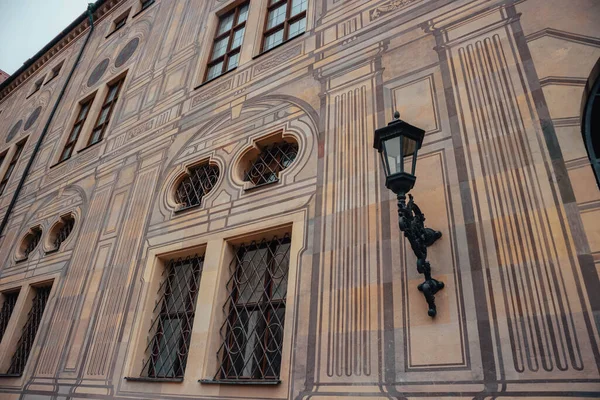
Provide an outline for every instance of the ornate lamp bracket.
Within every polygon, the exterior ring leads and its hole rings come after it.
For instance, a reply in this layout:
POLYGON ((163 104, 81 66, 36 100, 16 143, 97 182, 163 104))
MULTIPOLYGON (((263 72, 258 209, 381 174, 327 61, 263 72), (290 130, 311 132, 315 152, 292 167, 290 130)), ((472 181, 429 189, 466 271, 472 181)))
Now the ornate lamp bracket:
POLYGON ((425 227, 424 223, 425 217, 413 199, 413 196, 409 194, 409 200, 407 204, 405 194, 397 194, 398 204, 399 227, 409 241, 412 249, 417 259, 417 271, 425 277, 424 282, 418 285, 418 290, 423 293, 429 306, 428 315, 434 317, 437 313, 435 302, 435 294, 444 287, 444 283, 431 277, 431 266, 427 259, 427 248, 437 241, 442 236, 441 232, 425 227))

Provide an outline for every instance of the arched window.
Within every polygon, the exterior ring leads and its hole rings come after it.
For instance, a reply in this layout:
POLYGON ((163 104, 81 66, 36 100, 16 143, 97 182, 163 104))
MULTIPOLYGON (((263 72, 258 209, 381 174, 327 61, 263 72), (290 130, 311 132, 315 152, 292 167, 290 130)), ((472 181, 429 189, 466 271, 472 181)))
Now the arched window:
MULTIPOLYGON (((583 126, 583 131, 584 139, 590 161, 594 171, 598 185, 600 186, 600 77, 597 77, 595 82, 589 92, 584 111, 583 126)), ((597 66, 600 66, 600 59, 599 62, 597 66)))
POLYGON ((210 192, 218 181, 220 172, 218 166, 206 163, 189 168, 188 173, 179 184, 176 190, 175 199, 180 206, 180 210, 200 205, 204 196, 210 192))
POLYGON ((251 182, 256 186, 268 184, 279 180, 279 173, 290 166, 295 159, 298 153, 298 144, 284 141, 280 141, 260 148, 260 152, 245 175, 245 180, 251 182))
POLYGON ((49 239, 51 247, 55 251, 59 249, 61 245, 70 235, 73 230, 75 223, 75 218, 70 214, 60 218, 60 222, 56 223, 50 232, 49 239))
POLYGON ((41 228, 35 227, 30 230, 25 236, 22 241, 17 253, 17 258, 19 261, 26 260, 29 256, 36 248, 41 240, 42 232, 41 228))

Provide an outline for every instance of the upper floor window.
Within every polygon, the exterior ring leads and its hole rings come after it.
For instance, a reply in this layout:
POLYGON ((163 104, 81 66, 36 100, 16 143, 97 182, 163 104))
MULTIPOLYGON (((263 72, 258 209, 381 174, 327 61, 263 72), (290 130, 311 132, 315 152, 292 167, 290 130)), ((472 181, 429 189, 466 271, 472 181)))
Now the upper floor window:
POLYGON ((205 81, 213 79, 228 71, 237 67, 239 61, 240 49, 244 38, 245 28, 250 3, 246 2, 236 7, 235 9, 220 17, 210 55, 205 81))
POLYGON ((64 63, 64 61, 62 61, 52 69, 50 76, 46 82, 46 84, 47 84, 59 75, 60 72, 64 63))
POLYGON ((78 113, 72 129, 59 159, 59 162, 64 161, 71 157, 72 154, 79 136, 87 118, 94 98, 92 97, 91 99, 87 100, 80 104, 79 112, 78 113))
POLYGON ((123 77, 117 81, 109 85, 107 94, 96 122, 88 142, 88 147, 98 142, 102 139, 111 117, 125 78, 123 77))
POLYGON ((219 179, 219 167, 206 163, 201 165, 190 168, 187 175, 178 186, 175 194, 176 200, 182 209, 188 208, 200 205, 204 196, 210 192, 219 179))
POLYGON ((117 31, 126 25, 127 20, 129 16, 130 10, 129 10, 124 13, 114 20, 110 34, 117 31))
POLYGON ((163 279, 158 292, 159 300, 156 304, 149 335, 150 339, 146 349, 146 357, 143 364, 141 376, 151 378, 163 379, 168 378, 183 378, 190 344, 196 304, 204 261, 204 257, 196 255, 185 258, 171 259, 164 270, 163 279))
POLYGON ((306 13, 308 0, 269 0, 262 47, 263 51, 269 50, 288 40, 305 32, 307 18, 306 13))
POLYGON ((75 220, 72 215, 62 216, 59 222, 50 233, 50 239, 54 248, 54 250, 58 250, 63 242, 68 238, 73 230, 75 224, 75 220))
POLYGON ((295 159, 298 153, 298 147, 297 143, 291 143, 284 141, 280 141, 261 148, 257 158, 253 161, 249 170, 245 176, 245 180, 251 182, 256 186, 259 186, 279 181, 279 173, 290 166, 295 159))
POLYGON ((141 2, 141 7, 140 11, 142 11, 144 10, 154 3, 155 0, 140 0, 141 2))
POLYGON ((28 97, 33 95, 34 94, 39 91, 43 84, 44 80, 44 78, 42 78, 40 79, 34 83, 34 86, 32 91, 28 97))
POLYGON ((19 158, 22 152, 25 142, 24 140, 16 144, 16 149, 4 175, 4 176, 0 182, 0 195, 2 195, 15 168, 19 158))
POLYGON ((283 338, 290 254, 290 236, 287 234, 282 237, 275 237, 240 245, 233 250, 235 255, 230 265, 231 274, 227 286, 228 295, 223 309, 227 315, 221 329, 222 345, 217 352, 221 363, 214 380, 225 380, 246 381, 251 380, 274 381, 279 380, 282 356, 283 338))
POLYGON ((35 293, 29 313, 16 348, 13 354, 7 374, 12 375, 21 375, 24 370, 35 340, 50 294, 52 285, 40 287, 34 288, 35 293))

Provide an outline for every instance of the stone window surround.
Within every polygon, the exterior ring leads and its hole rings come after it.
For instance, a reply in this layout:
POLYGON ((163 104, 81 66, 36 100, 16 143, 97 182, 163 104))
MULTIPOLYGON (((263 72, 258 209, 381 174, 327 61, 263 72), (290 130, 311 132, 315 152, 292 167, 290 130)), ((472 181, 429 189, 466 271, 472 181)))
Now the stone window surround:
MULTIPOLYGON (((195 80, 196 84, 194 90, 219 80, 239 68, 249 63, 263 55, 285 46, 288 43, 301 38, 305 34, 303 33, 288 39, 268 50, 263 50, 262 45, 266 23, 269 0, 252 0, 249 4, 249 9, 246 24, 246 30, 244 34, 244 41, 241 47, 239 55, 238 66, 210 80, 205 80, 212 50, 212 46, 204 46, 201 50, 200 58, 195 80)), ((207 24, 204 35, 200 40, 212 43, 220 20, 220 17, 246 1, 247 0, 235 0, 224 6, 211 15, 207 24)), ((310 31, 313 27, 312 19, 311 17, 314 13, 314 0, 308 0, 307 10, 305 11, 307 20, 306 25, 305 32, 310 31)))
MULTIPOLYGON (((19 290, 19 295, 4 335, 0 344, 0 380, 10 379, 14 385, 21 386, 25 381, 29 369, 32 364, 31 359, 35 352, 37 340, 40 338, 40 332, 44 330, 54 303, 55 292, 58 285, 56 283, 60 274, 58 272, 49 276, 39 277, 34 277, 24 280, 18 286, 13 282, 5 284, 0 284, 0 293, 19 290), (22 329, 27 321, 28 316, 35 293, 35 287, 50 286, 51 284, 51 289, 48 301, 45 307, 41 323, 36 333, 36 337, 33 344, 25 370, 21 375, 5 375, 10 365, 12 357, 22 333, 22 329)), ((0 308, 4 299, 0 296, 0 308)))
MULTIPOLYGON (((69 160, 73 159, 75 155, 95 146, 102 146, 106 143, 105 139, 114 123, 122 102, 125 89, 128 83, 128 68, 118 74, 97 84, 94 90, 76 103, 80 105, 93 98, 93 100, 84 124, 81 129, 72 154, 70 158, 62 161, 60 159, 61 154, 68 140, 71 130, 74 125, 80 109, 79 107, 72 107, 70 116, 65 125, 68 129, 63 130, 60 146, 57 146, 50 168, 53 168, 69 160), (119 99, 114 106, 110 119, 102 137, 98 142, 88 145, 93 130, 107 95, 110 86, 121 79, 123 79, 119 95, 119 99)), ((99 151, 102 153, 103 149, 99 151)))
MULTIPOLYGON (((147 283, 141 288, 140 309, 134 319, 123 371, 125 382, 122 387, 122 391, 133 390, 146 390, 150 393, 155 393, 159 389, 162 394, 181 393, 182 388, 172 386, 174 381, 182 383, 184 392, 189 387, 190 394, 199 395, 198 389, 208 390, 215 385, 205 385, 213 379, 217 366, 215 358, 222 340, 219 331, 225 317, 222 308, 227 295, 226 284, 230 277, 230 263, 234 256, 233 249, 235 245, 254 239, 287 233, 291 233, 291 243, 287 295, 283 348, 280 376, 281 384, 269 386, 269 398, 279 398, 287 396, 291 367, 291 336, 294 324, 297 288, 298 260, 303 244, 306 226, 304 211, 299 211, 293 214, 272 217, 268 219, 228 230, 179 241, 174 243, 167 238, 163 238, 167 244, 148 249, 142 280, 147 283), (184 378, 175 380, 155 380, 144 378, 137 378, 144 354, 149 326, 149 313, 152 313, 160 279, 165 263, 168 259, 197 253, 204 254, 204 269, 196 306, 197 315, 194 324, 189 355, 184 378), (152 382, 152 385, 138 386, 137 381, 152 382)), ((239 385, 220 384, 213 382, 222 388, 218 389, 222 395, 239 393, 239 385)))

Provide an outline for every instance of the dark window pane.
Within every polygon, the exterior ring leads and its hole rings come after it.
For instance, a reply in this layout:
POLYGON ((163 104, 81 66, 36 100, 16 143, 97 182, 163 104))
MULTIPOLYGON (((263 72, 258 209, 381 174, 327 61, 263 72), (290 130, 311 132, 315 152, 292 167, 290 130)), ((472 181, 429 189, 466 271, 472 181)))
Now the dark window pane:
POLYGON ((214 379, 279 379, 282 350, 287 280, 289 261, 290 235, 242 245, 235 249, 236 256, 230 265, 231 277, 227 284, 228 298, 223 309, 228 313, 220 331, 223 342, 218 352, 221 364, 214 379))
POLYGON ((13 292, 1 294, 4 298, 0 312, 0 343, 2 339, 7 327, 9 322, 18 298, 19 292, 13 292))
POLYGON ((295 159, 298 152, 298 148, 297 144, 283 141, 262 148, 261 152, 247 173, 245 179, 251 182, 256 186, 274 182, 278 180, 279 173, 290 166, 295 159))
POLYGON ((154 310, 155 315, 150 330, 150 340, 146 349, 146 358, 143 364, 141 376, 153 378, 180 378, 184 375, 195 313, 195 309, 204 258, 196 255, 191 257, 170 260, 163 273, 163 280, 159 289, 159 299, 154 310))
POLYGON ((219 169, 216 165, 204 164, 190 169, 188 176, 184 178, 177 188, 176 195, 176 201, 184 208, 186 208, 200 205, 204 196, 212 190, 219 178, 219 169))
POLYGON ((51 286, 35 288, 35 296, 33 300, 32 307, 28 315, 27 321, 24 327, 15 352, 12 357, 10 366, 7 372, 9 374, 22 374, 24 370, 38 331, 49 296, 51 290, 51 286))

